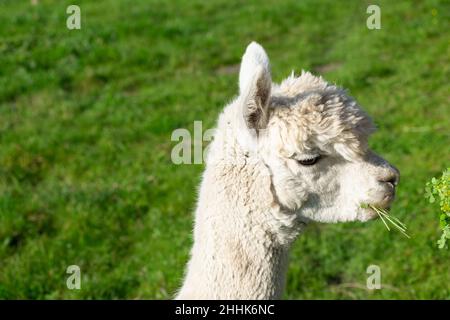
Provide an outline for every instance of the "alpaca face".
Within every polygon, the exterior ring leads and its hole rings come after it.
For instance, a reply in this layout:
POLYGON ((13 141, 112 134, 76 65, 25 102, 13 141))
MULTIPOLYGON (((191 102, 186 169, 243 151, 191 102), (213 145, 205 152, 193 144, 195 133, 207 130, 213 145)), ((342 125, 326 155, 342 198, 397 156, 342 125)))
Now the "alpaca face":
POLYGON ((278 152, 266 152, 263 157, 271 172, 272 176, 273 191, 279 203, 287 209, 297 213, 306 219, 323 222, 329 222, 352 221, 356 220, 365 221, 378 216, 370 209, 361 208, 361 204, 371 204, 388 209, 393 200, 395 193, 395 187, 398 181, 398 171, 380 157, 369 151, 357 158, 350 160, 337 151, 331 152, 325 148, 317 147, 306 152, 297 152, 288 156, 278 152))
POLYGON ((237 103, 239 110, 238 114, 243 121, 240 133, 243 144, 258 154, 270 171, 272 184, 272 191, 280 206, 299 215, 305 219, 326 222, 351 221, 356 220, 365 221, 376 217, 376 213, 369 209, 360 207, 364 204, 370 204, 385 208, 389 207, 394 198, 396 185, 399 179, 399 172, 385 160, 370 150, 367 145, 368 136, 375 130, 371 120, 345 91, 326 82, 321 78, 304 72, 299 78, 293 75, 278 85, 271 83, 269 61, 263 48, 255 43, 251 43, 247 49, 242 61, 240 76, 240 95, 237 103))

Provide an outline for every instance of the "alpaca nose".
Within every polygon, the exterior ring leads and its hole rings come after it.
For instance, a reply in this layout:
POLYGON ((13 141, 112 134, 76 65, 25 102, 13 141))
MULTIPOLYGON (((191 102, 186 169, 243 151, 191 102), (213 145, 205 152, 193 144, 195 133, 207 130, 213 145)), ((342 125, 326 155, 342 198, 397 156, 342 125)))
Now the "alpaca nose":
POLYGON ((379 177, 378 180, 380 182, 384 183, 388 183, 392 184, 393 187, 397 186, 399 181, 400 175, 399 170, 394 167, 391 166, 389 169, 384 175, 379 177))

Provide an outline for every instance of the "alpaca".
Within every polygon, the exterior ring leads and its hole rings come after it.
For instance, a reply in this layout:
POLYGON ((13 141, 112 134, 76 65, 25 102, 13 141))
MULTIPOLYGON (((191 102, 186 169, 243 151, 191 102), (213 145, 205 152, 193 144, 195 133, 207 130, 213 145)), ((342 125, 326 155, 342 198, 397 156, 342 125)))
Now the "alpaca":
POLYGON ((278 299, 282 296, 290 246, 310 221, 327 222, 365 221, 375 218, 377 213, 361 204, 371 204, 388 209, 393 200, 399 177, 399 171, 368 148, 367 140, 375 128, 370 118, 344 90, 306 72, 297 77, 293 74, 279 84, 272 83, 269 60, 265 51, 259 44, 251 42, 242 57, 239 79, 239 94, 220 114, 214 139, 210 143, 195 216, 194 242, 183 285, 175 299, 278 299))

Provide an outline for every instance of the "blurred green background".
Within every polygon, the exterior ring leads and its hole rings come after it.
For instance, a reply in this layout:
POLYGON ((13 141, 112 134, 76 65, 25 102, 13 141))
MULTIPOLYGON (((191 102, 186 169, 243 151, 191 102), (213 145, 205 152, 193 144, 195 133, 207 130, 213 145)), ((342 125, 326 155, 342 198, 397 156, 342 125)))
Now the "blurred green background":
POLYGON ((423 192, 426 181, 442 172, 449 164, 450 121, 449 96, 449 20, 450 6, 448 1, 315 1, 160 0, 37 1, 37 5, 31 5, 30 1, 0 0, 0 298, 60 299, 65 298, 100 298, 155 299, 170 298, 180 285, 192 240, 191 235, 193 212, 202 165, 173 165, 170 158, 172 131, 177 128, 193 129, 194 120, 202 120, 204 129, 213 127, 220 110, 237 92, 237 76, 240 59, 247 44, 254 39, 263 45, 271 58, 274 82, 279 82, 293 70, 305 69, 322 75, 329 81, 345 87, 373 117, 379 129, 371 141, 371 146, 401 170, 402 177, 392 212, 409 226, 412 239, 408 240, 397 232, 388 232, 380 221, 334 225, 313 224, 297 242, 292 251, 284 299, 399 299, 450 298, 449 250, 437 250, 439 207, 427 203, 423 192), (366 290, 366 268, 372 264, 380 265, 382 274, 382 290, 366 290), (66 268, 71 264, 80 265, 82 276, 82 290, 68 290, 66 268), (368 4, 380 5, 382 30, 369 30, 366 26, 368 4), (81 7, 81 30, 68 30, 66 8, 71 3, 81 7))

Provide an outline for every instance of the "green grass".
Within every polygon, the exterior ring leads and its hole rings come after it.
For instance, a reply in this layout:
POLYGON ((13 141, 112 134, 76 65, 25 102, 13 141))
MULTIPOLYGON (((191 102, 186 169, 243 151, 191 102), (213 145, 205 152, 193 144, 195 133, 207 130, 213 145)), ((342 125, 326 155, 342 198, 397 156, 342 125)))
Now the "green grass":
POLYGON ((449 166, 449 125, 448 86, 450 66, 448 1, 375 1, 381 7, 382 30, 368 30, 366 8, 372 1, 263 1, 176 1, 118 0, 76 1, 82 12, 82 30, 66 30, 66 7, 75 1, 40 1, 38 6, 31 6, 29 1, 2 0, 0 7, 0 298, 58 299, 63 298, 169 298, 179 286, 191 244, 192 216, 202 165, 173 165, 170 159, 172 130, 183 127, 193 131, 193 120, 202 120, 204 128, 212 127, 220 110, 237 92, 237 65, 246 46, 252 40, 260 41, 271 57, 274 81, 280 81, 293 70, 309 69, 346 88, 374 118, 380 130, 371 139, 371 146, 400 169, 402 176, 392 213, 408 225, 411 240, 398 233, 386 232, 381 221, 335 225, 313 224, 296 243, 291 256, 285 298, 368 299, 397 299, 450 298, 449 250, 437 250, 439 208, 429 205, 423 195, 425 183, 449 166), (372 264, 380 265, 383 289, 370 291, 366 289, 366 268, 372 264), (82 290, 67 290, 65 269, 72 264, 81 266, 82 290))

